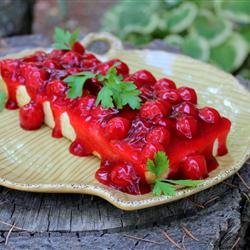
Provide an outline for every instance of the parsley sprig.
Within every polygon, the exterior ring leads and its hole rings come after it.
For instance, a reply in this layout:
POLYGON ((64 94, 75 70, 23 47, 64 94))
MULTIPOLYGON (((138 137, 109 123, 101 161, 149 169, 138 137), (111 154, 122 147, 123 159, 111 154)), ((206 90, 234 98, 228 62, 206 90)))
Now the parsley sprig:
POLYGON ((3 111, 5 105, 6 99, 6 93, 2 91, 0 91, 0 112, 3 111))
POLYGON ((153 194, 158 196, 162 194, 172 196, 174 196, 176 193, 177 186, 188 187, 196 187, 204 182, 201 180, 174 180, 164 179, 163 180, 162 175, 168 171, 169 167, 169 161, 164 151, 158 151, 155 155, 153 160, 149 159, 147 161, 147 168, 150 172, 154 174, 156 178, 155 181, 152 186, 152 190, 153 194))
POLYGON ((97 96, 96 105, 100 104, 104 108, 111 108, 115 107, 121 110, 125 105, 129 105, 133 109, 139 109, 141 100, 139 96, 140 92, 137 88, 135 84, 131 82, 123 81, 123 76, 119 75, 115 67, 118 65, 114 65, 110 67, 106 74, 104 75, 99 74, 88 71, 79 73, 66 77, 64 80, 65 83, 68 84, 69 88, 67 95, 70 98, 74 98, 82 96, 83 87, 88 79, 95 78, 103 85, 97 96))
POLYGON ((71 33, 60 28, 56 27, 55 29, 54 36, 54 44, 53 42, 52 46, 57 49, 67 50, 71 50, 76 41, 77 42, 80 30, 78 29, 77 29, 72 33, 71 33))

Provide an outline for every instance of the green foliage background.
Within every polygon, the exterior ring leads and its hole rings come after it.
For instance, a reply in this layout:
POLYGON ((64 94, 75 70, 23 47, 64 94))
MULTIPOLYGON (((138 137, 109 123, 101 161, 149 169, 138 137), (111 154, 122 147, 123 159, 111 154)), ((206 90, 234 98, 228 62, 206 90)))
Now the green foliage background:
POLYGON ((211 63, 229 72, 237 72, 250 79, 250 61, 249 57, 250 45, 250 0, 147 0, 121 0, 104 15, 102 22, 103 30, 108 31, 113 33, 123 40, 138 46, 142 46, 150 42, 155 39, 163 39, 166 43, 171 44, 179 48, 186 54, 200 60, 211 63))

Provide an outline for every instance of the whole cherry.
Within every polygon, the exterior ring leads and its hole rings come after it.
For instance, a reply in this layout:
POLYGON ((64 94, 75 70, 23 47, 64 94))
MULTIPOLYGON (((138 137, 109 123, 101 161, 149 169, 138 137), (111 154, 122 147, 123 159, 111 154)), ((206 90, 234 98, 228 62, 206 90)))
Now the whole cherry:
POLYGON ((41 105, 34 102, 30 102, 19 109, 20 125, 23 129, 30 130, 34 130, 39 129, 42 125, 44 121, 44 114, 43 109, 41 105))
POLYGON ((159 100, 155 100, 157 101, 148 101, 143 104, 139 112, 141 118, 148 120, 155 121, 169 114, 171 110, 171 105, 166 102, 163 102, 159 100))
POLYGON ((178 90, 177 90, 181 97, 183 101, 187 101, 193 103, 193 104, 197 104, 197 95, 194 89, 192 88, 183 86, 183 87, 178 88, 178 90))
POLYGON ((129 73, 129 69, 127 65, 127 64, 118 59, 113 59, 106 62, 99 64, 95 70, 96 72, 100 74, 105 75, 110 68, 114 65, 116 65, 115 67, 117 71, 118 74, 123 76, 124 77, 128 75, 129 73))
POLYGON ((120 187, 124 187, 129 185, 133 183, 134 180, 138 178, 132 165, 125 162, 119 162, 121 163, 117 163, 113 168, 110 173, 110 180, 116 185, 120 187))
POLYGON ((155 84, 156 83, 156 79, 155 78, 149 71, 145 70, 140 70, 132 74, 128 77, 125 80, 134 82, 137 87, 139 88, 143 86, 151 86, 155 84))
POLYGON ((176 123, 176 129, 179 133, 180 135, 185 137, 189 139, 192 139, 197 132, 198 130, 198 123, 196 119, 193 116, 183 115, 179 117, 178 116, 176 123))
POLYGON ((120 117, 115 117, 111 119, 110 119, 107 124, 105 130, 105 134, 107 138, 112 139, 123 139, 127 134, 130 128, 130 122, 126 118, 120 117))
POLYGON ((156 93, 160 93, 162 90, 175 89, 176 89, 176 85, 175 84, 172 80, 166 78, 162 78, 158 80, 157 81, 154 86, 154 89, 156 93))
POLYGON ((182 114, 186 114, 196 117, 198 116, 198 111, 194 104, 193 104, 189 102, 183 102, 179 104, 174 106, 173 109, 173 114, 175 115, 182 114))
POLYGON ((147 142, 152 143, 160 143, 164 146, 167 146, 169 143, 170 138, 170 134, 167 128, 160 126, 159 126, 150 130, 146 137, 147 142))
POLYGON ((221 117, 219 113, 216 109, 209 107, 205 107, 199 110, 199 115, 200 119, 201 119, 207 123, 215 123, 219 121, 221 117))
POLYGON ((190 155, 192 156, 187 156, 183 162, 182 161, 181 167, 184 179, 190 179, 194 180, 203 179, 208 176, 208 173, 206 161, 205 157, 202 155, 190 155))

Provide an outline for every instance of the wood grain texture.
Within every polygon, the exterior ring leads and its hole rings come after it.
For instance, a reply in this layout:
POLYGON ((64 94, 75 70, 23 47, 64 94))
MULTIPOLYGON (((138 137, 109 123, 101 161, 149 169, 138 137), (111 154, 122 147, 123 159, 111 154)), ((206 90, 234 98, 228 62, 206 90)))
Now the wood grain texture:
MULTIPOLYGON (((223 249, 227 250, 231 248, 240 236, 240 240, 237 245, 237 249, 245 249, 250 243, 247 233, 250 229, 250 214, 249 191, 239 178, 235 175, 222 183, 191 197, 173 203, 138 211, 125 212, 118 209, 100 198, 84 195, 31 193, 16 191, 1 187, 0 192, 0 249, 94 249, 140 249, 178 249, 164 238, 163 229, 181 246, 187 249, 223 249), (29 231, 15 229, 10 235, 7 248, 5 244, 6 237, 11 227, 1 222, 15 225, 29 231), (190 230, 200 241, 195 241, 185 235, 183 240, 183 225, 190 230), (124 237, 125 234, 139 237, 144 239, 163 243, 160 245, 124 237)), ((249 185, 250 181, 250 165, 246 163, 239 173, 249 185)), ((157 49, 161 45, 157 43, 157 49)), ((244 81, 245 85, 250 84, 244 81)))

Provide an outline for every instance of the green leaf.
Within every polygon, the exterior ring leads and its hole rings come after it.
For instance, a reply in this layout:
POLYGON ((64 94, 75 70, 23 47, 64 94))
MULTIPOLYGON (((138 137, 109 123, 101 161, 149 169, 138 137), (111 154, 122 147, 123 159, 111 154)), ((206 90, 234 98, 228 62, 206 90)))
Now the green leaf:
POLYGON ((124 39, 128 34, 134 32, 145 35, 151 33, 158 27, 159 23, 159 18, 157 14, 157 10, 159 10, 163 4, 161 1, 143 0, 145 1, 120 1, 104 15, 102 22, 104 30, 117 33, 115 34, 124 39))
POLYGON ((235 22, 246 24, 250 24, 250 1, 246 0, 222 0, 218 1, 214 1, 214 6, 216 11, 221 15, 235 22))
POLYGON ((154 185, 153 190, 152 189, 153 194, 158 196, 162 194, 166 195, 173 196, 176 194, 176 190, 174 186, 170 184, 157 180, 154 185))
POLYGON ((177 185, 185 187, 196 187, 204 182, 202 181, 204 180, 176 180, 162 179, 162 175, 168 171, 169 167, 169 162, 168 158, 165 153, 166 152, 160 151, 158 151, 155 155, 153 160, 149 159, 147 160, 146 164, 147 170, 154 174, 155 178, 156 178, 154 183, 152 186, 152 191, 154 195, 161 195, 163 194, 172 196, 176 194, 176 191, 177 185))
POLYGON ((168 44, 176 47, 179 48, 182 46, 184 40, 183 37, 178 35, 172 34, 173 35, 169 35, 164 38, 164 41, 168 44))
POLYGON ((2 91, 0 91, 0 112, 3 111, 6 101, 6 93, 2 91))
POLYGON ((52 46, 57 49, 67 50, 71 50, 73 46, 78 39, 79 33, 79 29, 75 30, 72 34, 68 31, 64 31, 63 29, 57 27, 55 28, 54 37, 54 42, 52 46))
POLYGON ((194 36, 187 36, 181 45, 182 51, 186 54, 192 57, 203 61, 207 61, 209 59, 210 49, 208 44, 206 40, 200 37, 194 36))
POLYGON ((206 39, 210 46, 216 46, 222 43, 231 35, 232 31, 232 24, 226 20, 225 21, 222 17, 216 16, 211 12, 207 10, 202 10, 195 19, 192 26, 191 31, 191 33, 204 39, 206 39))
POLYGON ((250 25, 247 25, 239 27, 239 29, 237 30, 245 40, 248 44, 248 45, 250 51, 250 25))
POLYGON ((96 76, 94 73, 90 72, 83 72, 73 75, 69 76, 64 79, 64 81, 69 87, 69 89, 67 93, 67 96, 72 99, 75 98, 82 96, 82 93, 84 85, 87 80, 95 77, 96 76))
POLYGON ((99 103, 105 108, 111 108, 115 107, 118 109, 122 109, 124 105, 129 105, 133 109, 139 109, 141 100, 139 97, 140 92, 137 88, 135 84, 131 82, 124 82, 121 75, 118 75, 116 68, 117 64, 115 64, 107 71, 106 75, 96 74, 89 72, 81 72, 67 77, 63 80, 69 87, 67 95, 70 98, 74 98, 82 96, 82 93, 85 82, 89 79, 93 78, 97 78, 99 82, 103 84, 103 86, 97 95, 96 104, 97 106, 99 103))
POLYGON ((106 86, 105 86, 99 91, 96 101, 95 105, 96 104, 97 106, 100 102, 102 106, 104 108, 110 108, 114 107, 112 96, 113 92, 106 86))
POLYGON ((248 54, 248 45, 244 39, 238 34, 237 33, 233 33, 224 43, 216 47, 212 48, 211 49, 210 57, 210 61, 214 64, 226 71, 232 72, 240 67, 246 58, 248 54))
POLYGON ((118 75, 115 66, 117 65, 113 65, 108 71, 106 75, 105 76, 101 75, 97 75, 97 79, 105 86, 105 90, 98 93, 97 100, 98 100, 96 104, 101 103, 102 106, 106 108, 110 108, 115 106, 117 108, 122 110, 123 106, 128 105, 133 109, 139 109, 141 100, 139 97, 140 92, 137 88, 135 84, 131 82, 125 82, 122 80, 122 76, 118 75), (102 100, 106 98, 108 100, 102 100))
POLYGON ((186 187, 196 187, 204 182, 203 180, 173 180, 165 179, 167 180, 161 180, 165 182, 165 181, 170 183, 186 187))
POLYGON ((195 18, 197 14, 197 9, 196 5, 190 2, 184 2, 184 3, 179 6, 179 7, 174 9, 169 13, 167 14, 166 18, 168 30, 173 33, 177 33, 181 32, 185 30, 191 25, 195 18))
POLYGON ((154 173, 157 178, 160 178, 162 174, 166 172, 168 170, 169 166, 169 162, 167 157, 164 151, 158 151, 154 156, 154 160, 148 159, 146 165, 147 165, 147 169, 153 173, 154 173))

